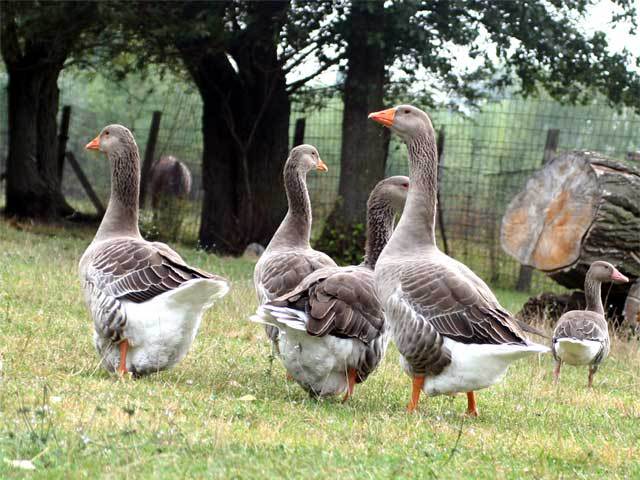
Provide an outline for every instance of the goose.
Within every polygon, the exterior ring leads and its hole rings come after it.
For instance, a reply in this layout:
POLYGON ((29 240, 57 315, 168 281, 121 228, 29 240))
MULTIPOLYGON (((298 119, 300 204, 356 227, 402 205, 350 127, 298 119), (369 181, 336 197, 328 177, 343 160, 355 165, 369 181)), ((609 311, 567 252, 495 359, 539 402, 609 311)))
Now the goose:
MULTIPOLYGON (((254 271, 254 284, 259 304, 262 305, 292 290, 308 275, 314 271, 324 267, 335 267, 336 263, 327 255, 310 247, 310 238, 312 218, 310 201, 305 177, 309 171, 316 170, 322 172, 328 171, 326 164, 322 161, 316 148, 311 145, 303 144, 292 149, 285 164, 283 173, 285 190, 288 202, 288 212, 263 253, 256 264, 254 271)), ((277 354, 278 329, 270 325, 265 325, 266 332, 277 354)))
POLYGON ((403 139, 408 149, 411 182, 404 212, 392 236, 380 255, 375 270, 377 290, 389 323, 392 336, 401 355, 401 363, 404 370, 413 380, 412 392, 407 409, 410 413, 416 409, 421 392, 430 395, 467 393, 467 415, 478 416, 475 391, 491 386, 503 378, 510 363, 520 358, 539 353, 548 352, 549 348, 528 341, 516 320, 503 308, 487 285, 466 266, 441 252, 436 245, 434 224, 436 211, 437 157, 433 126, 426 112, 409 105, 400 106, 369 114, 369 118, 389 128, 403 139))
POLYGON ((132 134, 126 127, 114 124, 106 127, 84 148, 104 152, 110 161, 111 175, 111 192, 107 210, 94 238, 80 259, 79 272, 86 303, 94 322, 94 344, 101 358, 101 366, 111 372, 130 373, 137 377, 172 367, 185 357, 196 335, 204 311, 229 291, 229 283, 223 278, 188 265, 176 252, 163 243, 146 241, 141 236, 138 226, 140 163, 138 148, 132 134))
POLYGON ((628 278, 621 273, 610 263, 603 261, 596 261, 591 264, 585 278, 585 285, 586 309, 569 311, 561 316, 555 328, 552 339, 552 353, 555 359, 554 378, 554 383, 558 383, 562 362, 575 366, 584 365, 589 365, 588 388, 592 387, 593 377, 602 361, 608 356, 610 345, 609 335, 601 295, 601 282, 628 283, 628 278))
POLYGON ((364 381, 375 369, 384 356, 388 341, 387 329, 383 311, 375 290, 374 268, 379 255, 391 234, 395 215, 403 208, 409 186, 409 178, 404 176, 395 176, 383 180, 376 185, 368 199, 367 218, 367 239, 365 247, 365 259, 360 265, 344 267, 331 266, 317 270, 309 275, 293 290, 262 306, 252 319, 257 322, 273 325, 281 331, 278 342, 280 357, 289 375, 301 386, 313 396, 320 397, 344 393, 343 403, 353 394, 355 384, 364 381))

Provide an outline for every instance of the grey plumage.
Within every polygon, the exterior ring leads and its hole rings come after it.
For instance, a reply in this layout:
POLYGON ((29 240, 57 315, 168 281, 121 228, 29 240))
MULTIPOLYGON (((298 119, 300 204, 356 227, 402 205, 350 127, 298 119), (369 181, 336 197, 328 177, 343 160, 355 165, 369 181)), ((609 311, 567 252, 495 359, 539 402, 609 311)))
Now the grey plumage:
MULTIPOLYGON (((267 307, 284 307, 304 312, 307 318, 305 326, 306 333, 313 337, 333 336, 339 338, 350 339, 362 343, 358 347, 361 353, 353 365, 348 365, 347 368, 354 368, 357 373, 356 382, 362 382, 377 366, 386 352, 387 339, 384 313, 376 291, 375 278, 373 271, 377 259, 393 230, 394 217, 403 206, 409 181, 407 177, 398 176, 386 179, 378 183, 370 195, 368 204, 366 258, 362 265, 347 267, 326 267, 312 273, 302 280, 295 289, 267 303, 267 307)), ((312 388, 307 385, 302 385, 306 388, 312 388)))
POLYGON ((587 305, 585 310, 575 310, 567 312, 559 319, 554 331, 552 339, 552 352, 556 362, 554 373, 554 381, 558 380, 562 363, 566 363, 574 365, 589 365, 589 372, 588 387, 592 386, 593 377, 600 363, 604 361, 610 352, 610 339, 601 296, 601 283, 606 282, 624 283, 628 280, 609 263, 602 261, 596 261, 590 267, 585 278, 585 296, 587 305))

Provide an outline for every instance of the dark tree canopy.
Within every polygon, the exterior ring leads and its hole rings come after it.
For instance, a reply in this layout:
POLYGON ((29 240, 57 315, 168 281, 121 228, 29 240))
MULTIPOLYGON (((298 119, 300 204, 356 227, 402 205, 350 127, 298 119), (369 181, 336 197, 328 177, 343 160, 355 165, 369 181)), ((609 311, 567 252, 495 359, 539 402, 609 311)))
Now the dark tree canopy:
MULTIPOLYGON (((342 170, 352 174, 341 176, 339 190, 340 196, 319 240, 319 246, 336 255, 347 252, 344 262, 353 262, 361 254, 355 246, 337 240, 355 238, 357 245, 361 244, 360 234, 365 217, 366 195, 353 196, 353 171, 363 171, 364 178, 356 186, 371 189, 383 174, 386 156, 373 141, 363 142, 362 137, 367 121, 361 107, 366 104, 371 112, 385 102, 414 102, 433 106, 435 91, 443 94, 454 104, 462 100, 473 103, 497 88, 506 88, 526 96, 545 91, 557 100, 573 103, 587 101, 597 95, 603 95, 614 105, 627 105, 640 111, 640 76, 630 68, 640 60, 629 52, 610 53, 604 32, 596 32, 589 36, 582 32, 579 21, 596 1, 582 0, 551 0, 544 2, 526 2, 483 0, 396 0, 392 2, 350 3, 346 5, 348 13, 333 25, 336 33, 331 42, 348 58, 344 94, 345 106, 342 145, 342 170), (367 74, 358 64, 358 58, 367 58, 368 69, 384 61, 385 76, 367 74), (464 71, 459 64, 460 48, 477 62, 464 71), (410 88, 418 79, 428 87, 416 96, 410 88), (368 17, 366 31, 358 19, 368 17), (402 73, 400 81, 393 78, 398 71, 402 73), (353 153, 353 148, 360 149, 361 155, 353 153), (364 170, 364 157, 369 159, 364 170)), ((619 18, 628 20, 635 26, 638 6, 631 0, 615 1, 622 9, 619 18)))
MULTIPOLYGON (((205 192, 200 233, 201 245, 224 253, 240 253, 248 242, 267 243, 283 215, 286 204, 280 174, 288 152, 290 101, 311 79, 336 64, 345 69, 342 162, 341 197, 323 236, 328 242, 335 233, 352 231, 355 223, 363 223, 367 192, 384 173, 387 139, 377 134, 373 136, 365 114, 390 102, 410 100, 428 104, 437 90, 452 100, 474 100, 499 86, 530 95, 542 89, 561 101, 580 102, 600 93, 616 105, 628 105, 640 110, 640 77, 630 69, 639 60, 628 52, 610 54, 604 33, 583 34, 579 20, 596 0, 548 0, 544 2, 473 0, 397 0, 380 2, 232 1, 151 2, 141 1, 83 2, 2 2, 2 50, 10 80, 10 148, 7 178, 7 211, 13 214, 48 217, 69 212, 55 174, 55 118, 58 107, 57 76, 70 61, 95 65, 117 77, 152 64, 178 70, 197 86, 203 101, 203 183, 205 192), (460 48, 478 61, 469 69, 461 69, 458 60, 460 48), (417 79, 428 86, 416 101, 409 88, 417 79), (366 174, 351 191, 347 181, 365 168, 366 174), (311 59, 314 69, 299 68, 311 59)), ((621 17, 635 25, 637 5, 633 0, 617 0, 621 17)))
POLYGON ((331 2, 297 3, 279 1, 249 2, 226 1, 222 2, 188 2, 172 3, 140 2, 121 4, 119 15, 123 38, 133 37, 149 61, 162 62, 173 67, 182 65, 198 88, 203 101, 202 127, 204 143, 202 168, 204 194, 200 233, 200 242, 203 247, 223 253, 239 254, 249 242, 267 243, 284 215, 286 204, 282 183, 282 167, 287 157, 289 144, 290 95, 335 61, 322 55, 322 48, 327 44, 330 31, 322 22, 333 9, 331 2), (322 59, 320 67, 305 77, 287 84, 287 75, 303 61, 314 54, 322 59))

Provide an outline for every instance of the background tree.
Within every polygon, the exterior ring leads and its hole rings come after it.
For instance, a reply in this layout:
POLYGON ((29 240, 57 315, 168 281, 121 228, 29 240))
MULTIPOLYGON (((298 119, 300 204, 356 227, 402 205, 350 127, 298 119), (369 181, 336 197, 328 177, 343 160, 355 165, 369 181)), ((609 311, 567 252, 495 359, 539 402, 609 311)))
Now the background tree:
MULTIPOLYGON (((365 114, 386 103, 415 101, 429 105, 434 103, 434 93, 448 96, 452 104, 461 101, 474 103, 487 92, 507 87, 527 97, 544 88, 554 99, 575 103, 588 101, 595 95, 605 95, 613 105, 628 105, 640 110, 640 78, 630 67, 640 61, 628 52, 610 53, 604 32, 584 33, 578 24, 594 1, 577 0, 540 2, 514 2, 438 0, 430 1, 398 0, 382 4, 351 2, 348 17, 334 25, 336 33, 333 41, 338 45, 345 44, 348 60, 344 90, 343 136, 339 198, 319 240, 320 247, 335 255, 347 251, 347 262, 355 262, 361 253, 343 243, 353 237, 355 245, 362 245, 357 225, 365 220, 366 194, 384 173, 386 155, 381 153, 384 149, 384 137, 367 131, 365 114), (459 56, 464 50, 476 63, 465 68, 459 68, 459 56), (426 88, 418 92, 412 87, 417 79, 427 79, 426 88), (393 71, 403 80, 392 84, 393 71)), ((620 13, 615 19, 625 19, 636 27, 637 7, 633 1, 619 0, 620 13)))
POLYGON ((279 1, 251 2, 252 1, 152 3, 146 2, 120 4, 119 12, 125 37, 136 36, 134 44, 141 43, 150 61, 173 64, 179 59, 198 88, 203 102, 202 132, 203 136, 202 178, 204 192, 199 240, 203 247, 223 254, 240 254, 249 242, 267 243, 282 219, 286 206, 282 180, 282 169, 288 153, 289 135, 290 96, 308 81, 338 60, 323 57, 321 48, 328 43, 329 27, 323 24, 333 7, 330 2, 294 3, 279 1), (322 58, 321 66, 295 81, 287 82, 287 75, 313 54, 322 58))
POLYGON ((58 173, 57 145, 57 121, 59 90, 57 84, 58 77, 70 57, 88 47, 94 34, 102 28, 97 3, 24 1, 24 2, 0 2, 0 39, 1 51, 8 74, 8 109, 9 147, 6 176, 6 214, 24 217, 50 219, 71 214, 73 210, 66 202, 63 196, 58 173))

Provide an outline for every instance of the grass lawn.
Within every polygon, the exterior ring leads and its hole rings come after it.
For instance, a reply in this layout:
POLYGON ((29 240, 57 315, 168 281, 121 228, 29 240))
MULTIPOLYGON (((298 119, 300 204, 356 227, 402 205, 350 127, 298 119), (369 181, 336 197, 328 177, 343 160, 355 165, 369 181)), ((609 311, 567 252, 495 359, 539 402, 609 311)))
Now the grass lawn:
MULTIPOLYGON (((640 358, 637 342, 613 341, 612 353, 597 375, 593 391, 586 390, 587 370, 565 367, 562 384, 557 388, 551 384, 551 356, 520 361, 511 368, 504 383, 478 393, 480 418, 465 418, 466 398, 442 396, 423 400, 416 415, 405 414, 411 381, 400 371, 396 349, 391 348, 381 367, 366 383, 357 387, 353 399, 344 406, 338 400, 313 401, 296 385, 286 381, 283 367, 272 361, 261 327, 246 320, 256 305, 251 283, 253 262, 241 259, 222 259, 186 248, 179 249, 190 263, 228 277, 234 283, 230 294, 207 313, 198 336, 187 358, 173 370, 136 380, 120 381, 100 369, 92 343, 92 325, 83 303, 76 270, 77 261, 93 232, 23 226, 21 232, 0 221, 0 353, 4 363, 0 383, 0 478, 123 478, 294 478, 640 478, 640 358), (15 460, 30 460, 35 471, 17 467, 15 460)), ((527 299, 525 295, 499 290, 497 295, 513 312, 527 299)))

